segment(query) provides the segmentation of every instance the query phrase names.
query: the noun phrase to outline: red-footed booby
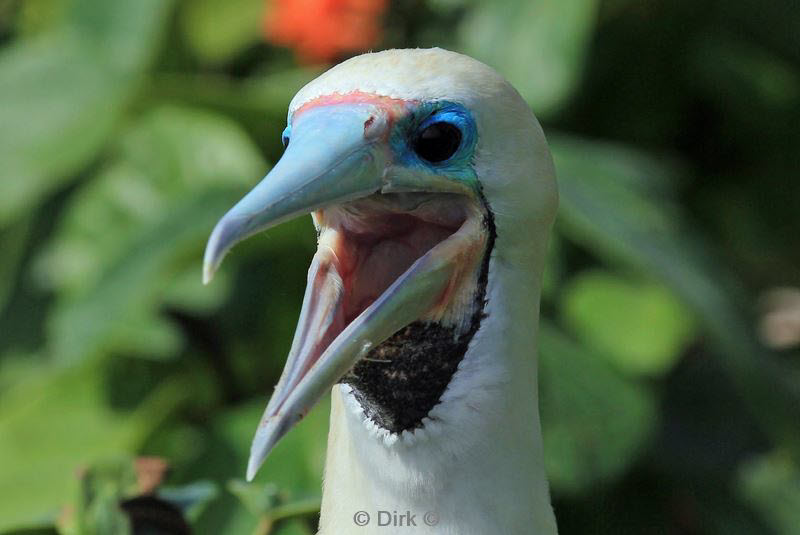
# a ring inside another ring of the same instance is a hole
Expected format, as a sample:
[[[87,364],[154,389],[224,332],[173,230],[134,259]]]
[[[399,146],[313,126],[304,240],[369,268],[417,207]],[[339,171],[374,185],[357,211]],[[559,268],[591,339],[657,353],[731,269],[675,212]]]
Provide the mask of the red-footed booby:
[[[285,153],[269,174],[219,221],[210,238],[205,255],[204,278],[207,283],[234,243],[286,220],[310,212],[319,236],[297,329],[285,368],[254,437],[247,474],[250,481],[275,443],[332,388],[332,407],[320,525],[321,535],[427,533],[450,535],[551,535],[557,533],[543,462],[537,391],[537,333],[541,282],[546,246],[558,201],[552,160],[543,132],[525,101],[503,77],[475,59],[440,49],[388,50],[355,57],[331,69],[301,89],[289,106]]]

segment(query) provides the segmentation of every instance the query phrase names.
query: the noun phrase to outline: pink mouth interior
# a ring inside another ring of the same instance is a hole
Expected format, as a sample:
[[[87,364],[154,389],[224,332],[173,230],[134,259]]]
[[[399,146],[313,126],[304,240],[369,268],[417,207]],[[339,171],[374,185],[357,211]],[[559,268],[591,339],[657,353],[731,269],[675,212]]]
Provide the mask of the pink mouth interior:
[[[338,270],[344,284],[344,301],[343,312],[345,325],[352,321],[372,303],[419,258],[457,231],[466,218],[461,205],[446,197],[427,200],[412,210],[403,210],[403,203],[392,199],[387,203],[387,198],[401,196],[380,196],[369,198],[327,211],[322,216],[328,224],[338,229],[341,237],[335,252],[339,262]],[[415,196],[402,196],[412,202],[419,198]]]
[[[392,215],[375,222],[381,227],[379,232],[371,231],[359,233],[345,231],[346,253],[350,269],[342,273],[345,286],[345,322],[349,323],[371,304],[420,257],[448,237],[456,230],[428,223],[410,215]]]
[[[378,298],[418,259],[458,230],[467,217],[463,204],[446,195],[397,194],[393,195],[378,195],[343,205],[325,209],[314,214],[321,227],[336,230],[336,237],[330,245],[332,251],[312,282],[314,295],[331,295],[326,285],[336,284],[336,276],[341,279],[341,300],[315,303],[317,307],[334,306],[333,319],[324,331],[315,333],[316,342],[307,362],[308,368],[316,362],[325,350],[346,327]]]

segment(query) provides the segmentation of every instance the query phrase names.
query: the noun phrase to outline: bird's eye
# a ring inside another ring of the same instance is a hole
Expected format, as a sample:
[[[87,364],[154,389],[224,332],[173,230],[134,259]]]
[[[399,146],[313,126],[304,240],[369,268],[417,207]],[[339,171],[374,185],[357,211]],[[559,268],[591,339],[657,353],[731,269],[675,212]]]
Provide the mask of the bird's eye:
[[[413,148],[417,155],[428,162],[435,163],[442,162],[448,159],[454,155],[460,146],[462,138],[461,130],[456,126],[448,122],[441,121],[430,124],[419,132],[413,143]]]

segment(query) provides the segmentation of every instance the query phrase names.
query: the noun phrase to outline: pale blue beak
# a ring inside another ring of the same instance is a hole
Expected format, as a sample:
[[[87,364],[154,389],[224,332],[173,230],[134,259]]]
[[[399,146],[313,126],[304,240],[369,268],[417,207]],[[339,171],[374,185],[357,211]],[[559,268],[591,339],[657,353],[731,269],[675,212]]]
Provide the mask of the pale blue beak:
[[[282,158],[263,180],[222,218],[214,228],[205,251],[203,280],[208,284],[226,254],[236,243],[254,234],[300,215],[308,213],[329,204],[340,203],[366,196],[381,190],[387,150],[385,138],[388,125],[378,123],[382,115],[375,105],[361,103],[318,107],[306,111],[296,118],[292,127],[293,135]]]

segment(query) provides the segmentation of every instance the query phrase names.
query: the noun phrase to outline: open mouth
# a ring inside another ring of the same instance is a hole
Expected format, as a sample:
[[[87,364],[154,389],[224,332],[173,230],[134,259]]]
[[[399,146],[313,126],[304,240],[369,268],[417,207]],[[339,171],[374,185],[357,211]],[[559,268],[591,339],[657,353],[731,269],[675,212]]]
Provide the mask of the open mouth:
[[[424,419],[440,399],[480,322],[485,294],[485,259],[487,226],[485,213],[466,197],[452,195],[415,193],[376,195],[316,212],[315,219],[320,230],[319,252],[326,259],[315,266],[323,276],[308,278],[315,296],[325,294],[326,277],[333,277],[336,306],[328,311],[331,317],[326,330],[317,334],[317,342],[308,357],[315,361],[342,331],[386,292],[415,262],[458,233],[476,232],[475,247],[464,250],[458,261],[461,268],[453,274],[433,306],[417,320],[404,327],[370,349],[340,381],[351,386],[367,417],[382,429],[396,433],[421,427]],[[310,330],[320,325],[320,321],[309,321]]]
[[[385,401],[386,395],[370,396],[387,387],[374,381],[365,384],[351,369],[360,361],[379,363],[384,377],[393,378],[396,352],[387,351],[380,344],[411,323],[435,324],[445,330],[454,345],[472,326],[475,307],[481,305],[475,297],[480,286],[477,282],[487,241],[486,217],[483,208],[466,196],[428,193],[373,194],[341,205],[332,205],[313,213],[319,232],[319,244],[310,269],[303,307],[285,371],[265,415],[281,413],[288,398],[315,365],[336,348],[357,341],[357,356],[335,379],[335,383],[344,380],[360,388],[363,400],[372,407],[375,418],[392,428],[397,418],[380,417],[380,398]],[[392,313],[392,321],[370,320],[384,302],[407,310],[400,320]],[[434,281],[425,281],[424,275],[444,266],[448,268]]]
[[[310,288],[315,295],[331,294],[333,308],[324,311],[332,315],[324,332],[317,331],[318,341],[316,349],[319,353],[355,319],[371,305],[418,260],[457,233],[484,232],[479,222],[483,217],[468,199],[453,195],[409,193],[405,194],[377,194],[363,199],[317,211],[314,216],[320,232],[318,252],[312,269],[317,271],[309,277]],[[460,328],[465,311],[459,304],[471,301],[473,286],[465,283],[474,273],[481,255],[480,236],[475,236],[475,246],[463,251],[461,269],[455,270],[449,283],[429,311],[418,320],[443,322]],[[309,327],[321,325],[313,322]]]

